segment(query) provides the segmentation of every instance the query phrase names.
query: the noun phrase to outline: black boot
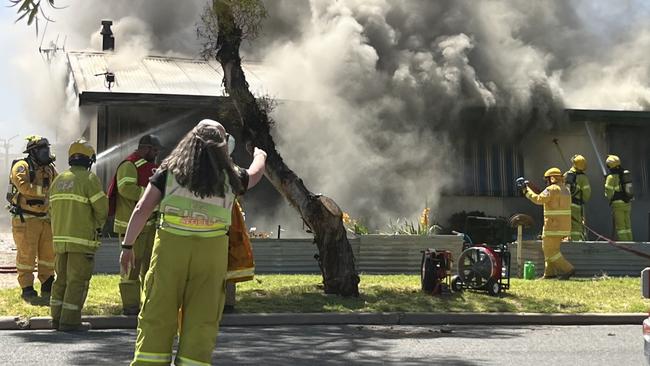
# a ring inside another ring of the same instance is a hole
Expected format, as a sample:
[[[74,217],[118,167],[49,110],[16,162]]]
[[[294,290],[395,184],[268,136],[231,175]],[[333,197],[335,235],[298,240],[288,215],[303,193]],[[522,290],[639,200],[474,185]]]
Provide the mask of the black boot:
[[[38,291],[34,290],[33,286],[29,286],[22,289],[21,299],[22,298],[24,300],[28,303],[35,306],[44,306],[49,305],[49,299],[47,303],[45,303],[41,297],[39,297],[37,292]]]
[[[22,287],[22,291],[21,298],[27,302],[31,304],[31,303],[34,299],[38,298],[38,294],[36,290],[35,290],[33,286],[28,286],[23,288]]]
[[[52,285],[54,281],[54,276],[50,276],[47,280],[42,283],[41,288],[41,298],[43,302],[49,304],[51,293]]]

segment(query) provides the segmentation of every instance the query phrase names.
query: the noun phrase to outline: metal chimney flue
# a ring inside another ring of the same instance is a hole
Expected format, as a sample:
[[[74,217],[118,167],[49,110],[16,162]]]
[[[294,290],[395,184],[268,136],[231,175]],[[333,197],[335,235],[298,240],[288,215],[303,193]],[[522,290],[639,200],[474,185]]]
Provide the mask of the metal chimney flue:
[[[99,32],[102,36],[102,51],[113,51],[115,48],[115,42],[112,30],[111,31],[111,26],[114,22],[111,20],[101,20],[102,30]]]

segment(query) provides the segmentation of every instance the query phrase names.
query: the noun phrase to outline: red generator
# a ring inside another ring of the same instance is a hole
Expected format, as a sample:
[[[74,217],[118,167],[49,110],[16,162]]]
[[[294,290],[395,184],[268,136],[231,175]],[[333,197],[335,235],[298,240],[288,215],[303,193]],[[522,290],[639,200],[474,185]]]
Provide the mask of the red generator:
[[[463,250],[458,260],[458,273],[451,278],[451,289],[456,292],[466,289],[486,291],[492,296],[496,296],[502,291],[509,289],[510,283],[510,272],[511,254],[508,249],[508,243],[512,237],[510,229],[505,219],[498,218],[467,216],[464,233],[457,233],[464,236]]]
[[[422,251],[421,270],[421,287],[423,292],[434,295],[439,295],[445,293],[449,293],[451,270],[452,256],[450,251],[429,248]]]

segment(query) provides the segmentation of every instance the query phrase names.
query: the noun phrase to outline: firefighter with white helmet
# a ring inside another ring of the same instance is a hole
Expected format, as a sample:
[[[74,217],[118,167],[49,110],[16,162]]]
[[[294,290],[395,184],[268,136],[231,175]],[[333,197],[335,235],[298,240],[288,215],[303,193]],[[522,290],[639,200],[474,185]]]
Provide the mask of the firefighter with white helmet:
[[[605,185],[605,195],[609,201],[612,209],[617,240],[622,241],[633,241],[631,222],[631,202],[633,198],[633,193],[631,176],[630,172],[622,167],[620,158],[615,155],[609,155],[605,161],[610,171],[606,178]]]
[[[99,246],[99,232],[106,221],[108,210],[108,200],[99,179],[90,169],[95,160],[95,151],[87,141],[80,139],[71,144],[69,150],[69,170],[62,173],[54,180],[50,194],[53,238],[56,255],[55,264],[57,277],[54,283],[50,302],[53,328],[63,331],[72,331],[87,330],[87,325],[81,323],[81,313],[85,300],[94,265],[94,255]]]
[[[22,291],[21,297],[26,301],[35,305],[47,305],[54,279],[54,253],[52,243],[52,234],[48,209],[49,202],[47,198],[51,183],[57,173],[53,165],[54,157],[51,153],[49,141],[41,136],[31,135],[26,138],[27,142],[25,152],[28,156],[13,162],[11,167],[9,188],[7,194],[7,198],[12,216],[12,232],[17,251],[16,256],[16,266],[18,274],[18,281]],[[41,283],[41,298],[34,288],[34,277],[33,272],[37,264],[38,278]]]
[[[547,186],[541,193],[537,194],[531,188],[526,185],[523,190],[526,197],[535,204],[544,206],[544,225],[542,235],[542,247],[545,259],[544,278],[554,278],[567,279],[575,274],[575,269],[563,256],[560,250],[561,240],[570,235],[571,227],[571,195],[563,180],[563,176],[561,170],[555,167],[547,170],[544,175]]]
[[[586,174],[587,163],[585,157],[579,154],[573,156],[571,160],[572,166],[569,171],[564,173],[564,180],[571,193],[571,234],[570,236],[572,241],[582,241],[586,240],[584,224],[585,220],[585,204],[590,200],[591,194],[591,189],[589,179]]]

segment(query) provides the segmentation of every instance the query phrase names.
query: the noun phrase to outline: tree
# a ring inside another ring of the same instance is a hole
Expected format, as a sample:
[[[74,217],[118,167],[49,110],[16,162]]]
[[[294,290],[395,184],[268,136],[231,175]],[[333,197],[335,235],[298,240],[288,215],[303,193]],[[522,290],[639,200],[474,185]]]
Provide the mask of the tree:
[[[42,0],[9,0],[10,4],[10,7],[18,7],[18,12],[17,10],[18,17],[15,22],[17,22],[25,18],[28,26],[34,24],[38,35],[38,26],[39,14],[48,21],[51,21],[47,16],[41,4]],[[53,8],[58,9],[55,5],[55,0],[45,0],[49,7]]]
[[[342,219],[342,212],[337,204],[330,198],[310,192],[299,177],[285,164],[276,147],[270,132],[270,120],[266,109],[262,108],[249,89],[246,78],[241,66],[240,47],[242,40],[257,34],[261,20],[266,14],[260,0],[214,0],[202,18],[203,23],[199,30],[206,40],[206,47],[203,54],[207,57],[214,57],[223,67],[225,89],[236,110],[244,141],[265,150],[268,154],[267,161],[266,176],[274,186],[300,214],[304,221],[314,234],[314,240],[319,252],[318,259],[322,274],[325,293],[347,296],[358,296],[359,277],[356,271],[354,257]]]

